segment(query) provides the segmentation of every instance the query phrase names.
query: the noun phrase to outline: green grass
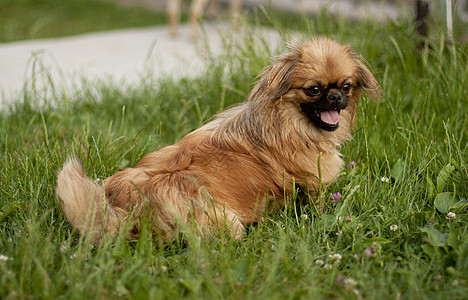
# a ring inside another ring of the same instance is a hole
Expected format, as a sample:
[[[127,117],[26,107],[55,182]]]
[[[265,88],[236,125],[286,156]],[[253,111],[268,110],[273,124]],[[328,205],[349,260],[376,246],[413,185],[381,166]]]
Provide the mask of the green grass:
[[[357,161],[354,169],[345,169],[338,180],[326,188],[324,214],[318,214],[315,207],[299,204],[294,195],[290,195],[287,207],[265,218],[265,222],[249,227],[247,235],[239,242],[228,237],[200,240],[190,235],[162,246],[157,245],[144,226],[139,238],[128,242],[123,235],[96,248],[76,233],[65,220],[54,192],[57,172],[70,154],[80,155],[90,178],[105,178],[123,167],[134,165],[144,154],[176,141],[226,107],[245,99],[258,73],[269,61],[269,57],[280,50],[267,48],[268,43],[246,36],[242,43],[228,43],[221,58],[206,58],[211,70],[199,78],[145,82],[141,86],[124,90],[117,84],[89,83],[78,92],[68,91],[50,93],[45,99],[39,90],[27,90],[25,96],[2,112],[0,118],[0,254],[6,257],[0,260],[0,298],[53,298],[76,299],[91,298],[212,299],[283,299],[287,298],[380,299],[464,299],[468,292],[468,239],[467,214],[468,182],[467,122],[468,51],[465,45],[446,46],[443,37],[434,30],[430,40],[431,48],[420,53],[415,50],[417,40],[409,23],[380,25],[368,22],[352,23],[321,16],[298,21],[305,37],[326,35],[351,45],[367,59],[383,88],[385,97],[377,104],[364,99],[360,104],[354,139],[341,148],[346,162]],[[343,197],[334,205],[329,205],[330,193],[340,192]],[[446,219],[448,212],[457,213],[454,220]],[[399,226],[395,232],[389,228],[393,225]]]
[[[27,39],[46,38],[58,37],[98,31],[167,24],[166,12],[153,12],[137,7],[123,7],[114,3],[95,0],[68,0],[64,1],[56,0],[2,0],[0,3],[0,42],[8,42]]]

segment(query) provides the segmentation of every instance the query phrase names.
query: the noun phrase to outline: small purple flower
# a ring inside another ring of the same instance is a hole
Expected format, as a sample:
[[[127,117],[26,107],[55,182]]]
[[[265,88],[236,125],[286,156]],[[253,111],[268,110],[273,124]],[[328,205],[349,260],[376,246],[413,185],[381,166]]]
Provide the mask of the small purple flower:
[[[433,225],[435,223],[432,221],[428,221],[427,226],[429,226],[429,227]]]
[[[350,169],[354,168],[357,163],[357,162],[353,160],[354,161],[352,161],[347,164],[347,168]]]
[[[374,244],[370,245],[367,249],[366,247],[365,254],[365,255],[369,257],[374,257],[376,256],[377,248],[376,244]]]
[[[331,194],[330,204],[334,204],[341,199],[341,194],[338,192]]]
[[[339,274],[335,279],[335,283],[337,284],[344,285],[345,277]]]

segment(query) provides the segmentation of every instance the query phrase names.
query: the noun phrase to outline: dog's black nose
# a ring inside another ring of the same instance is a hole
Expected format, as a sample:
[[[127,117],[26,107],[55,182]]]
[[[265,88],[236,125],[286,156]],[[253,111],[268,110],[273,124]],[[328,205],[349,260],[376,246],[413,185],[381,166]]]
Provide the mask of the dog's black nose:
[[[335,93],[328,95],[328,100],[334,103],[340,103],[342,99],[341,95],[338,93]]]

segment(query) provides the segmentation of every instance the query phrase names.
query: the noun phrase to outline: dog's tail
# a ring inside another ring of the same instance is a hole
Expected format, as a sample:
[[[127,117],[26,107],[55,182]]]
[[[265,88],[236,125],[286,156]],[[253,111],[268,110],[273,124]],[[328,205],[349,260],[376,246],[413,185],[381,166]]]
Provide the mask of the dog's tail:
[[[103,236],[107,234],[117,233],[119,229],[121,221],[126,217],[127,213],[122,208],[114,207],[106,200],[104,187],[100,184],[86,177],[84,168],[80,160],[76,158],[71,158],[64,164],[63,168],[58,175],[56,192],[61,201],[63,210],[69,222],[83,234],[90,236],[94,243],[98,243]]]

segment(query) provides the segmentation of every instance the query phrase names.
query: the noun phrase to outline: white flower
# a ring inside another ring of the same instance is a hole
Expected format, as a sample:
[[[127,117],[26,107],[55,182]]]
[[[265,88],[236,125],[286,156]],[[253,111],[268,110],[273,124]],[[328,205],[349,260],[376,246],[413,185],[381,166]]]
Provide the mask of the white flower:
[[[398,229],[398,225],[394,224],[395,225],[391,225],[390,228],[391,231],[397,231]]]
[[[308,219],[308,215],[306,214],[302,214],[301,217],[301,219],[306,220]]]
[[[162,266],[161,268],[163,272],[166,272],[168,268],[166,267],[168,266]]]
[[[446,217],[446,219],[450,220],[454,220],[456,218],[456,214],[452,212],[449,212]]]
[[[341,231],[339,231],[335,233],[337,234],[335,235],[339,236],[343,234],[343,232]]]
[[[388,183],[390,180],[390,179],[386,177],[383,177],[382,176],[381,181],[384,182]]]
[[[331,270],[333,267],[334,266],[330,264],[326,264],[322,267],[327,270]]]
[[[339,265],[340,262],[342,257],[340,254],[336,254],[332,253],[331,254],[327,256],[331,259],[330,260],[328,263],[329,264]]]
[[[8,257],[4,255],[0,254],[0,263],[3,263],[7,261],[8,259],[9,261],[9,257]]]
[[[341,260],[342,256],[339,254],[334,254],[333,257],[335,260]]]
[[[323,266],[324,265],[324,261],[320,259],[317,259],[315,262],[315,264],[319,266]]]
[[[354,288],[357,284],[357,282],[352,278],[347,278],[345,279],[344,280],[344,284],[346,288],[350,289]]]

